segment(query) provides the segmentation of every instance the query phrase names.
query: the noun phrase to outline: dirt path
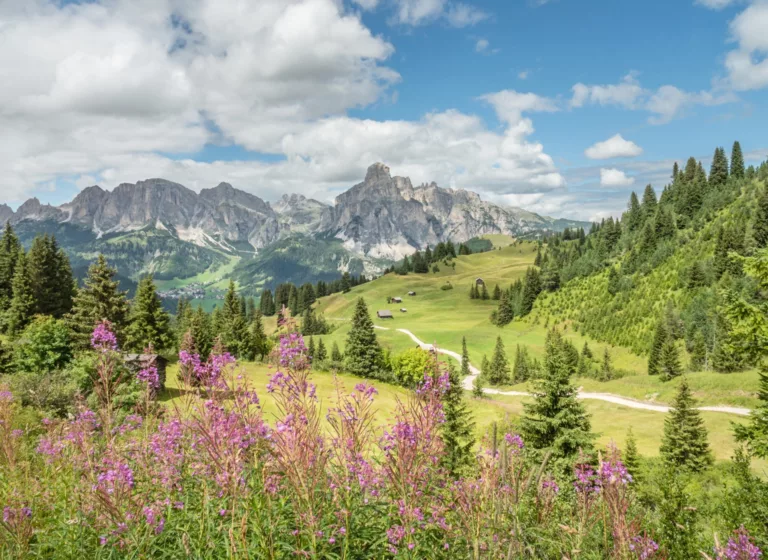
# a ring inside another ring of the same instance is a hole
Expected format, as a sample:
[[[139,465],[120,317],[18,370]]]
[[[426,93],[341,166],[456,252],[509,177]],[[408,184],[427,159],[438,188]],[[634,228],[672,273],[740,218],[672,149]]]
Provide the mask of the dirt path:
[[[665,413],[670,411],[670,406],[649,403],[607,393],[597,393],[583,392],[579,389],[578,398],[583,399],[599,400],[632,408]],[[461,355],[453,351],[435,347],[422,341],[407,329],[395,329],[408,336],[423,349],[428,350],[436,348],[437,352],[452,357],[461,363]],[[709,412],[718,412],[746,416],[750,414],[750,409],[727,406],[704,406],[697,409]],[[491,388],[484,388],[483,393],[506,396],[530,396],[530,393],[518,391],[503,391]],[[464,388],[471,391],[475,378],[480,374],[480,370],[470,364],[470,375],[465,378],[462,383]],[[373,327],[380,330],[391,330],[388,328],[377,326]]]

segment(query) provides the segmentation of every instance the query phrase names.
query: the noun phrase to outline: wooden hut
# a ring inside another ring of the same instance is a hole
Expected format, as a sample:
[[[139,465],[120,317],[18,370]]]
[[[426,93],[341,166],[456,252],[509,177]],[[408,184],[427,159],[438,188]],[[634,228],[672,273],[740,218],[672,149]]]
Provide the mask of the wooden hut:
[[[391,311],[389,310],[381,310],[377,311],[377,317],[380,319],[393,319],[394,317]]]
[[[165,390],[166,375],[168,360],[162,356],[157,354],[123,354],[123,360],[125,365],[135,376],[140,370],[155,367],[157,370],[160,386],[159,391]]]

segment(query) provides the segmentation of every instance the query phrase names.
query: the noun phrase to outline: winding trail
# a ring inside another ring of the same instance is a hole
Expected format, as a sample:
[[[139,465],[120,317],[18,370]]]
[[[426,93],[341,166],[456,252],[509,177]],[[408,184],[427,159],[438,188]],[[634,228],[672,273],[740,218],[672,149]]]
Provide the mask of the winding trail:
[[[579,389],[578,398],[604,401],[631,408],[665,413],[670,411],[671,407],[665,405],[649,403],[608,393],[598,393],[584,392]],[[439,353],[450,356],[461,363],[461,355],[453,351],[437,347],[422,341],[407,329],[394,329],[408,336],[418,345],[425,350],[435,350]],[[701,411],[716,412],[747,416],[751,413],[751,409],[728,406],[704,406],[697,409]],[[506,396],[531,396],[531,393],[519,391],[503,391],[491,388],[484,388],[483,393]],[[476,377],[480,374],[480,370],[474,366],[470,364],[470,375],[465,378],[462,383],[464,388],[471,391]],[[373,326],[379,330],[392,330],[385,327]]]

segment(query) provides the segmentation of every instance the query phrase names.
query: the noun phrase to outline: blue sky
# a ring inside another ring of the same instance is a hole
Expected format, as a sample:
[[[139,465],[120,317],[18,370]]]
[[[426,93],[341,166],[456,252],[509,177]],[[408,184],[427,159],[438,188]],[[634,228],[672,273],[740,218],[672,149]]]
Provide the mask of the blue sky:
[[[485,198],[557,216],[593,219],[621,212],[630,193],[650,182],[661,189],[674,161],[701,157],[706,167],[713,148],[739,142],[755,164],[768,156],[763,123],[768,122],[768,2],[761,0],[608,1],[604,0],[499,1],[407,0],[204,0],[171,3],[165,0],[122,0],[56,3],[35,0],[25,7],[0,6],[1,77],[14,85],[0,93],[0,125],[5,129],[2,189],[12,207],[32,195],[52,204],[63,203],[90,183],[110,187],[159,175],[198,190],[225,181],[272,201],[285,192],[298,192],[327,201],[362,179],[367,165],[381,159],[397,174],[479,192]]]

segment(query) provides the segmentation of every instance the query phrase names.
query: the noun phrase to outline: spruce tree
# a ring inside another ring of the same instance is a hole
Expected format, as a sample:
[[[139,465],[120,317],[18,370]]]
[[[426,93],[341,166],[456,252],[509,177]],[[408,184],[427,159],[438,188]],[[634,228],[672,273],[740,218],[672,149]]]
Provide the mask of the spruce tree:
[[[496,325],[500,327],[505,326],[514,320],[514,309],[508,293],[506,291],[501,294],[500,302],[496,314]]]
[[[749,418],[749,423],[744,425],[738,424],[734,424],[734,432],[738,441],[747,445],[751,453],[760,458],[764,459],[768,459],[768,371],[763,363],[760,373],[760,382],[758,395],[759,403],[752,411]]]
[[[115,280],[116,270],[109,265],[103,255],[99,255],[96,262],[90,266],[83,286],[77,293],[74,299],[72,310],[66,320],[72,331],[76,345],[82,348],[89,347],[91,334],[96,325],[104,320],[109,321],[120,339],[128,314],[128,303],[124,292],[119,291],[119,281]]]
[[[500,385],[510,383],[510,366],[505,351],[503,342],[500,336],[497,339],[489,370],[488,382],[493,385]]]
[[[470,465],[473,456],[472,451],[474,444],[474,424],[471,413],[464,399],[464,390],[462,386],[460,374],[452,364],[448,364],[449,387],[443,397],[444,422],[441,427],[441,436],[444,446],[444,453],[441,458],[442,465],[451,475],[456,476]]]
[[[500,288],[498,284],[496,284],[493,291],[492,299],[497,301],[500,300],[501,296],[501,292]]]
[[[662,350],[668,339],[668,334],[664,322],[660,320],[657,324],[655,331],[652,345],[648,361],[648,375],[660,375],[661,371],[661,360]]]
[[[635,192],[633,191],[630,196],[630,200],[628,204],[628,209],[625,215],[626,224],[628,231],[632,232],[638,229],[642,222],[642,211],[639,200]]]
[[[541,291],[541,281],[539,272],[533,268],[529,268],[526,273],[526,276],[524,284],[522,298],[520,306],[520,316],[526,316],[531,312],[536,299]]]
[[[268,352],[268,343],[264,328],[262,315],[260,311],[257,310],[253,319],[250,323],[250,334],[252,342],[254,354],[254,358],[257,357],[264,358]]]
[[[623,455],[623,462],[629,473],[633,478],[636,483],[639,479],[640,471],[640,459],[634,434],[631,427],[630,427],[627,432],[625,448]]]
[[[152,274],[140,279],[134,299],[130,308],[129,323],[125,330],[125,349],[140,353],[150,345],[156,352],[162,352],[171,348],[172,344],[172,338],[169,314],[164,309],[160,298],[157,293]]]
[[[732,148],[731,157],[731,168],[730,172],[732,176],[738,179],[744,178],[745,172],[745,165],[742,150],[739,142],[735,141]]]
[[[571,381],[562,345],[558,343],[559,333],[554,332],[546,350],[545,365],[542,377],[536,380],[532,391],[534,399],[531,403],[524,403],[524,414],[521,420],[521,429],[525,442],[534,449],[551,451],[554,459],[572,459],[581,451],[588,453],[592,452],[594,436],[591,432],[591,426],[589,417],[583,405],[578,399],[578,391]],[[564,468],[571,468],[570,460],[561,463]]]
[[[9,303],[12,296],[12,285],[16,264],[18,260],[21,244],[9,222],[6,222],[4,231],[0,240],[0,309],[7,309]]]
[[[12,297],[8,311],[7,326],[8,333],[12,335],[17,335],[30,323],[35,312],[36,304],[34,297],[34,292],[28,269],[26,256],[21,248],[16,261],[14,276],[12,283]]]
[[[714,462],[709,448],[707,431],[700,413],[695,407],[695,403],[690,390],[687,379],[683,378],[672,408],[665,421],[663,438],[660,449],[660,453],[664,461],[672,466],[699,473]]]
[[[531,375],[530,366],[527,348],[518,344],[516,349],[516,353],[513,368],[513,379],[514,383],[521,383],[529,379]]]
[[[462,337],[462,347],[461,370],[461,375],[462,379],[470,375],[471,374],[470,367],[470,362],[467,347],[466,341],[466,337]]]
[[[764,188],[758,197],[755,219],[753,227],[753,236],[758,247],[763,248],[768,247],[768,188]]]
[[[604,351],[604,356],[600,373],[600,381],[609,381],[613,376],[613,369],[608,348],[606,347]]]
[[[477,299],[477,296],[475,284],[473,283],[470,288],[470,291],[469,296],[471,300]]]
[[[216,327],[215,335],[220,338],[225,348],[235,356],[244,359],[252,359],[255,353],[253,346],[253,340],[249,335],[248,324],[242,310],[241,300],[237,293],[235,281],[230,280],[228,290],[225,296]]]
[[[482,287],[481,296],[480,296],[482,300],[489,300],[490,298],[485,282],[484,284],[483,282]]]
[[[649,183],[645,189],[642,201],[642,205],[643,219],[646,220],[655,216],[658,203],[655,191]]]
[[[74,282],[68,257],[59,247],[54,237],[46,234],[34,239],[27,256],[27,266],[32,284],[37,314],[50,315],[56,318],[61,318],[71,310],[72,300],[74,293]]]
[[[188,332],[190,333],[194,344],[193,353],[199,354],[203,359],[207,358],[210,354],[213,344],[213,339],[210,316],[199,306],[191,318]]]
[[[357,301],[352,321],[352,325],[347,337],[345,351],[345,365],[348,373],[362,377],[381,377],[382,351],[377,339],[374,328],[365,300],[361,297]]]
[[[272,293],[270,289],[264,289],[260,301],[260,309],[263,315],[269,317],[273,316],[276,312],[276,308]]]
[[[679,355],[678,347],[673,339],[670,336],[662,348],[659,363],[659,369],[662,380],[667,381],[679,376],[683,373]]]
[[[338,363],[342,362],[343,358],[337,343],[338,342],[334,341],[332,347],[331,355],[331,359],[334,363]]]
[[[484,381],[487,381],[490,375],[490,363],[487,357],[487,355],[483,355],[483,358],[481,362],[481,368],[480,377],[482,377]]]
[[[483,396],[483,375],[477,375],[473,381],[473,396],[479,398]]]
[[[320,338],[317,346],[315,358],[316,358],[316,362],[324,362],[327,358],[327,350],[322,338]]]
[[[316,349],[314,339],[311,335],[309,341],[309,343],[307,347],[307,352],[310,359],[314,361],[316,353]]]
[[[693,338],[690,359],[690,367],[691,371],[696,372],[704,370],[706,368],[707,358],[707,348],[705,339],[703,333],[699,330],[697,330]]]
[[[728,167],[728,162],[723,148],[719,147],[716,148],[713,156],[709,178],[709,185],[716,188],[725,185],[727,181],[729,172]]]

